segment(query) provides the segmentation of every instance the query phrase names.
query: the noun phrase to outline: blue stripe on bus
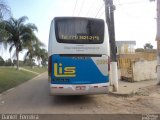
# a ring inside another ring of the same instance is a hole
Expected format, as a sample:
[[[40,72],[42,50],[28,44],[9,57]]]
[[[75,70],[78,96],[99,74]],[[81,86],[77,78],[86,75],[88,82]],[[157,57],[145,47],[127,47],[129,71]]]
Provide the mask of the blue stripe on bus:
[[[84,59],[79,59],[72,57],[64,57],[57,55],[52,55],[52,77],[51,75],[52,80],[51,83],[54,84],[92,84],[101,83],[105,83],[109,82],[109,77],[102,74],[101,72],[91,58],[92,57],[88,57]],[[53,68],[56,67],[57,67],[57,69]],[[74,70],[75,68],[75,72],[74,74]],[[68,72],[66,71],[64,70],[68,70]],[[55,74],[53,73],[57,73],[57,75]],[[106,69],[108,69],[107,67]],[[54,71],[55,70],[57,71]],[[107,70],[106,71],[107,73]]]

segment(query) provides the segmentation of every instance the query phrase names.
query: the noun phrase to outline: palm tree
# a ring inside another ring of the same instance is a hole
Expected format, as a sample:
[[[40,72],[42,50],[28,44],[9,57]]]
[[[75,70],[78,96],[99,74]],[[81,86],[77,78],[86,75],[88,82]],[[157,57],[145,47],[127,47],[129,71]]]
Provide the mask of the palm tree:
[[[31,35],[31,36],[25,38],[24,37],[25,41],[23,45],[25,49],[29,49],[28,50],[25,55],[24,58],[25,62],[28,58],[29,59],[31,67],[32,68],[33,68],[33,64],[32,64],[34,59],[32,59],[38,56],[39,59],[39,56],[40,52],[39,54],[40,49],[39,51],[40,47],[44,46],[43,43],[42,44],[36,36],[35,37],[34,31]]]
[[[15,53],[17,60],[17,70],[19,70],[19,52],[22,51],[22,46],[26,37],[31,35],[35,29],[36,31],[37,29],[37,27],[33,24],[25,24],[25,22],[28,18],[24,16],[18,19],[10,18],[10,20],[9,21],[5,20],[2,20],[1,25],[5,27],[4,28],[3,30],[7,33],[7,36],[5,36],[5,40],[9,45],[10,43],[10,47],[9,51],[11,52],[13,47],[15,47],[16,51],[15,49]]]
[[[42,48],[41,51],[41,61],[42,59],[41,64],[44,66],[46,66],[48,59],[48,53],[46,49]]]
[[[2,20],[5,16],[6,18],[10,17],[11,13],[9,6],[6,4],[4,0],[0,0],[0,20]]]
[[[6,36],[6,31],[5,33],[4,29],[1,28],[5,28],[4,27],[1,23],[4,18],[10,18],[11,14],[11,11],[9,7],[5,2],[4,0],[0,0],[0,45],[1,49],[0,50],[4,49],[3,48],[2,46],[4,46],[6,49],[6,44],[4,42],[2,43],[3,38]]]
[[[37,45],[38,40],[34,33],[33,32],[32,36],[25,38],[26,40],[23,45],[23,46],[25,49],[29,49],[28,50],[25,55],[24,57],[24,61],[25,63],[27,59],[29,59],[31,67],[32,68],[33,68],[33,64],[31,63],[33,63],[33,59],[35,55],[34,54],[34,47],[36,43]]]
[[[38,63],[39,67],[40,66],[40,62],[43,52],[41,48],[43,46],[45,46],[41,43],[37,44],[33,47],[35,47],[35,52],[34,53],[37,59]]]

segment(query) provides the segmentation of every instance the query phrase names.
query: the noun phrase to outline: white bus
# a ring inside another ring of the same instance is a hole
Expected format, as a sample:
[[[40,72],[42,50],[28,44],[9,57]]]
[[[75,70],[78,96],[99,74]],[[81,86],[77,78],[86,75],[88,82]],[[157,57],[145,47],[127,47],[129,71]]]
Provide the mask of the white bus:
[[[107,93],[109,85],[109,77],[108,73],[109,69],[109,53],[106,27],[104,20],[100,19],[91,18],[75,17],[55,17],[51,22],[49,39],[48,52],[49,57],[48,68],[48,76],[50,87],[50,91],[51,95],[75,95],[92,94]]]

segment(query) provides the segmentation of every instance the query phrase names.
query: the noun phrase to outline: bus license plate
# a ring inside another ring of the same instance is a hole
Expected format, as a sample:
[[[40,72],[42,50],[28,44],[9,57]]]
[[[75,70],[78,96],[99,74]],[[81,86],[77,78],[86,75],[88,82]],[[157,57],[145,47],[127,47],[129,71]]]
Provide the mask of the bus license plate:
[[[85,90],[86,88],[86,86],[76,86],[76,90]]]

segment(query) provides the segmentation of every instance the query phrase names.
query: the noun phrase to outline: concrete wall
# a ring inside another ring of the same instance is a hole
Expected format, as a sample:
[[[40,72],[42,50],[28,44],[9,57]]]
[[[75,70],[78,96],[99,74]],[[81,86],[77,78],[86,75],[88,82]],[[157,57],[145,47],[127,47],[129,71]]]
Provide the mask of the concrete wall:
[[[152,79],[156,79],[157,75],[156,73],[156,69],[157,61],[155,60],[153,61],[138,61],[133,63],[133,80],[136,81],[148,80]]]

